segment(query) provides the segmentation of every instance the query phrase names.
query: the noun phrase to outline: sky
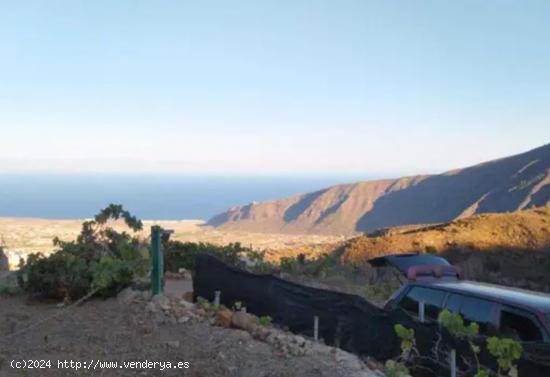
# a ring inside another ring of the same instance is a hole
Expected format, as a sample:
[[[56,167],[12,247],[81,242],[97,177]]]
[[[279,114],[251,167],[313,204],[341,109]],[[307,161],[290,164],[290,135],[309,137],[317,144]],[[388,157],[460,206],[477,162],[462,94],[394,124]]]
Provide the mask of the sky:
[[[550,142],[550,4],[547,0],[379,1],[267,0],[263,1],[71,0],[4,0],[0,2],[0,173],[149,173],[222,175],[396,175],[443,171],[525,151]]]

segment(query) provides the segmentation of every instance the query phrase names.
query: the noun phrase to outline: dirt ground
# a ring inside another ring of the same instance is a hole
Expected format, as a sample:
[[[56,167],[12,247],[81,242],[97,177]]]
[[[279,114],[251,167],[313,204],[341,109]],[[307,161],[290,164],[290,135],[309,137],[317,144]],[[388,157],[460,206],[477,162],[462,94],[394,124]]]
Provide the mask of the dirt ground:
[[[123,304],[116,299],[101,300],[96,299],[66,310],[63,314],[25,333],[12,337],[8,335],[62,310],[54,303],[43,303],[29,302],[22,296],[6,298],[0,298],[0,376],[126,376],[261,377],[287,377],[304,376],[349,377],[348,372],[326,355],[285,356],[268,344],[252,339],[248,332],[212,326],[203,322],[191,322],[183,324],[157,323],[140,303]],[[116,369],[77,370],[57,368],[58,360],[76,361],[92,363],[96,360],[107,361],[152,361],[189,362],[189,369],[144,370]],[[52,369],[15,369],[10,366],[12,360],[51,360]],[[176,282],[167,286],[167,291],[177,292],[179,284],[189,283]]]

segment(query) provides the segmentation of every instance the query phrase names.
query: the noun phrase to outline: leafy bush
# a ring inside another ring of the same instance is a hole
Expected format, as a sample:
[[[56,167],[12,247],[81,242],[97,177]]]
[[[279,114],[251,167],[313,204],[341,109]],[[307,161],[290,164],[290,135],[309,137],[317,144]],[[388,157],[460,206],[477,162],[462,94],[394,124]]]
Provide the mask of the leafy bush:
[[[414,329],[408,329],[400,324],[394,325],[394,330],[396,334],[401,340],[401,355],[395,360],[387,360],[385,364],[385,372],[388,377],[410,377],[410,372],[406,365],[407,361],[417,352],[416,346],[415,333]]]
[[[228,264],[240,267],[244,267],[244,263],[239,256],[247,249],[242,247],[240,243],[233,243],[223,246],[219,246],[208,243],[198,243],[174,241],[169,241],[164,242],[164,263],[166,271],[177,272],[179,268],[184,268],[190,270],[194,270],[194,266],[195,256],[201,253],[207,253],[213,255]]]
[[[438,319],[441,326],[452,336],[467,341],[474,356],[475,362],[473,366],[474,370],[463,371],[459,371],[460,375],[473,375],[473,377],[487,377],[495,375],[499,377],[517,377],[518,373],[517,366],[513,364],[522,357],[522,345],[513,339],[492,337],[487,339],[487,349],[491,355],[497,359],[498,369],[496,372],[492,371],[484,366],[480,365],[478,356],[482,348],[473,342],[479,334],[479,325],[474,322],[466,325],[462,316],[445,309],[439,314]],[[401,354],[394,360],[388,360],[385,365],[385,372],[388,377],[410,377],[410,373],[407,366],[415,366],[414,358],[421,358],[432,361],[441,365],[440,360],[434,359],[427,355],[420,355],[416,345],[414,329],[408,329],[397,323],[394,327],[395,334],[401,339]],[[438,339],[433,350],[433,355],[439,355],[439,341]]]
[[[384,371],[387,377],[411,377],[410,373],[408,369],[403,363],[393,360],[392,361],[391,359],[386,361]]]
[[[265,260],[265,251],[246,250],[245,254],[246,258],[250,264],[246,267],[253,272],[263,274],[273,273],[277,272],[277,267],[272,263]]]
[[[408,329],[400,324],[396,324],[394,327],[394,330],[399,338],[401,339],[401,345],[402,355],[408,356],[416,345],[415,340],[415,333],[414,329]]]
[[[6,296],[8,297],[17,295],[20,293],[20,289],[18,287],[9,285],[2,285],[4,284],[0,285],[0,297]]]
[[[459,338],[465,338],[470,341],[474,339],[477,335],[479,331],[479,326],[476,322],[472,322],[467,326],[465,325],[464,320],[460,314],[453,313],[447,309],[443,309],[440,313],[438,317],[439,323],[452,335]]]
[[[41,297],[60,298],[65,298],[69,299],[84,296],[89,291],[92,283],[92,275],[90,261],[79,257],[76,253],[61,250],[48,257],[38,254],[30,254],[23,268],[19,270],[19,274],[25,274],[25,278],[19,280],[21,288],[35,296]]]
[[[281,271],[288,273],[295,273],[299,271],[300,269],[300,264],[297,258],[291,257],[281,257],[279,262],[280,264]]]
[[[76,241],[64,242],[55,237],[54,244],[59,249],[48,257],[41,254],[30,254],[25,264],[21,265],[18,274],[18,281],[20,286],[31,295],[46,298],[63,298],[68,301],[79,298],[94,290],[105,296],[114,294],[137,278],[144,275],[148,270],[148,254],[146,246],[139,241],[137,237],[131,236],[125,232],[118,232],[107,225],[110,220],[123,219],[127,226],[133,231],[138,231],[142,229],[142,222],[127,211],[120,205],[111,204],[96,215],[94,219],[83,223],[81,231]]]
[[[513,363],[521,358],[522,352],[522,345],[515,340],[506,338],[502,339],[493,336],[487,339],[487,348],[491,354],[497,359],[498,368],[497,375],[502,377],[504,372],[507,372],[507,376],[517,376],[518,374],[517,367]]]
[[[396,281],[390,281],[374,284],[370,284],[363,287],[357,292],[368,300],[375,303],[383,303],[387,301],[396,290],[400,287],[400,283]]]
[[[438,317],[439,323],[454,337],[466,339],[474,356],[476,364],[476,372],[475,377],[484,377],[487,375],[487,371],[481,367],[478,356],[481,350],[474,342],[475,337],[479,334],[479,326],[476,322],[472,322],[467,326],[465,325],[463,317],[459,314],[450,311],[446,309],[441,311]]]
[[[444,328],[453,336],[467,340],[474,355],[477,367],[477,371],[474,377],[487,377],[490,375],[488,370],[480,365],[478,355],[481,351],[480,347],[473,342],[474,338],[479,334],[479,325],[472,321],[467,327],[461,315],[452,313],[448,310],[443,310],[439,316],[439,321]],[[508,376],[517,376],[517,368],[513,363],[521,358],[522,350],[521,344],[512,339],[493,337],[487,338],[487,349],[497,360],[498,370],[496,374],[500,377],[505,375],[506,371]]]
[[[260,252],[244,247],[239,243],[231,243],[227,245],[221,246],[208,243],[199,243],[164,240],[163,249],[164,247],[164,261],[165,271],[176,272],[181,268],[194,271],[194,263],[196,255],[203,253],[210,254],[218,258],[226,263],[236,267],[243,268],[247,267],[245,260],[246,258],[253,264],[248,268],[256,272],[262,272],[264,273],[273,271],[273,266],[264,260],[264,253]]]
[[[268,316],[260,316],[258,320],[259,325],[264,326],[269,326],[272,322],[272,317]]]
[[[321,277],[326,276],[329,271],[338,264],[338,257],[331,253],[320,254],[316,259],[306,260],[305,254],[300,254],[295,257],[282,257],[279,262],[281,271],[289,273],[300,274],[316,277]]]

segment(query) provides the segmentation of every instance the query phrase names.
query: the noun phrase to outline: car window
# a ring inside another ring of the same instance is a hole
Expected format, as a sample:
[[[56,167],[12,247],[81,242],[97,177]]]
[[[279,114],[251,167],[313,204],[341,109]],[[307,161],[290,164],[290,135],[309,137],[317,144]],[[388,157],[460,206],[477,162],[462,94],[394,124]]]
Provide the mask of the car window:
[[[488,327],[491,322],[492,311],[494,306],[493,302],[473,297],[456,294],[450,294],[446,304],[446,308],[455,313],[461,314],[464,319],[465,324],[467,325],[472,322],[477,322],[480,328],[480,333],[484,334],[488,332]]]
[[[504,307],[501,311],[500,319],[499,332],[502,337],[515,339],[515,340],[527,342],[532,341],[542,341],[543,337],[541,329],[535,316],[528,312],[517,308]]]
[[[450,294],[447,300],[446,307],[448,309],[452,312],[455,313],[460,313],[460,309],[462,302],[464,296],[456,294]]]
[[[412,287],[409,291],[403,298],[399,304],[399,306],[408,312],[416,316],[418,315],[419,307],[419,302],[424,302],[425,306],[425,318],[436,319],[442,307],[446,293],[443,291],[421,287]]]

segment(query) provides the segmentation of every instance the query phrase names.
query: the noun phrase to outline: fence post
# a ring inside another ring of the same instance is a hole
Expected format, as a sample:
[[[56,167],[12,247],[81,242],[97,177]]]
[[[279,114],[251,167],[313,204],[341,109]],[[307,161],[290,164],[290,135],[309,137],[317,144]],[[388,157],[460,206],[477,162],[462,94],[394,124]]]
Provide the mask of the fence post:
[[[155,225],[151,227],[152,270],[151,276],[152,290],[152,296],[164,293],[163,292],[163,287],[162,283],[163,279],[163,272],[164,268],[163,261],[163,257],[161,249],[161,233],[162,231],[160,226]]]
[[[450,359],[450,363],[451,377],[456,377],[456,350],[454,349],[451,350]]]
[[[314,316],[314,340],[317,341],[319,340],[319,318],[318,316]]]
[[[425,322],[425,304],[422,300],[421,302],[420,300],[418,308],[419,314],[418,312],[420,322],[423,323]]]
[[[214,292],[215,294],[214,301],[214,305],[215,305],[219,306],[220,304],[220,299],[221,291],[218,290]]]

